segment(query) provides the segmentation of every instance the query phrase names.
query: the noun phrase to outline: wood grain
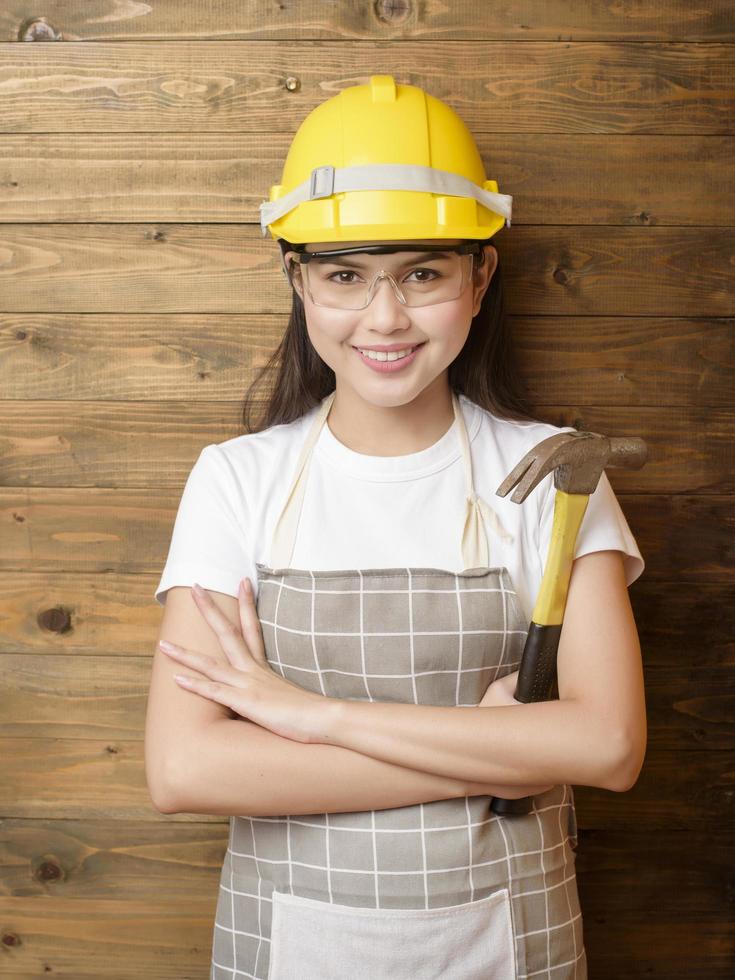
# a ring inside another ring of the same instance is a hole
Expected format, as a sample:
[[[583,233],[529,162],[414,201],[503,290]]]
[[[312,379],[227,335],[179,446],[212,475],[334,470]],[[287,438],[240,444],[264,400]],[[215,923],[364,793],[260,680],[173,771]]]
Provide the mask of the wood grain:
[[[145,820],[179,819],[200,821],[214,820],[216,815],[194,814],[160,814],[152,805],[145,781],[143,746],[141,739],[17,738],[2,736],[0,746],[5,760],[0,783],[6,817],[33,819],[54,817],[60,819]],[[690,830],[717,823],[726,827],[732,822],[732,767],[721,752],[703,750],[700,744],[696,749],[670,751],[657,748],[646,760],[639,781],[625,796],[590,787],[580,787],[579,822],[585,828],[612,827],[623,830],[632,824],[643,824],[652,832],[664,829]]]
[[[281,340],[288,314],[126,314],[0,313],[0,390],[6,400],[111,401],[153,402],[185,398],[187,402],[239,401]],[[735,319],[728,317],[555,316],[510,314],[509,322],[519,354],[520,370],[536,408],[567,403],[638,407],[731,408],[735,386]]]
[[[311,109],[344,88],[367,82],[372,74],[383,73],[422,88],[456,108],[473,133],[656,134],[731,135],[735,92],[735,60],[730,43],[699,44],[639,41],[629,43],[559,40],[551,41],[410,40],[386,44],[382,39],[350,40],[347,45],[326,40],[300,41],[274,40],[216,42],[212,40],[109,43],[101,42],[9,45],[4,49],[0,74],[0,131],[11,133],[228,133],[293,134]]]
[[[34,572],[47,577],[65,572],[133,574],[151,572],[163,566],[183,486],[183,482],[168,490],[153,484],[149,489],[14,487],[0,487],[0,519],[5,529],[0,557],[0,572]],[[646,563],[645,578],[634,584],[635,589],[649,582],[732,583],[735,567],[733,560],[733,525],[735,518],[732,494],[617,493],[618,500]],[[611,482],[617,481],[614,469],[609,471]]]
[[[50,963],[63,978],[134,980],[135,974],[174,980],[206,977],[220,867],[227,841],[225,823],[206,823],[37,819],[4,819],[0,855],[6,882],[16,895],[0,897],[4,936],[30,940],[6,946],[5,968],[11,968],[13,980],[32,980]],[[652,835],[645,827],[628,826],[621,828],[581,829],[576,857],[579,894],[585,914],[584,929],[591,976],[636,977],[659,975],[685,980],[690,977],[727,976],[731,959],[727,943],[730,909],[721,899],[733,875],[733,835],[708,836],[704,830],[679,831],[664,827]],[[154,900],[160,893],[168,896],[165,904]]]
[[[82,741],[105,740],[142,741],[151,664],[156,636],[151,634],[141,645],[141,657],[123,653],[76,655],[73,650],[64,648],[61,653],[2,653],[3,686],[0,690],[0,737],[24,740],[72,739]],[[648,716],[648,753],[705,750],[722,753],[735,749],[735,688],[732,663],[712,664],[718,650],[709,648],[705,659],[709,662],[703,681],[699,678],[703,665],[696,649],[672,646],[668,635],[660,631],[644,647],[644,669]],[[104,778],[95,780],[95,791],[104,794]],[[732,590],[721,589],[721,598],[732,597]]]
[[[547,422],[646,438],[651,456],[643,471],[607,471],[647,565],[630,592],[643,652],[650,742],[641,778],[625,795],[576,786],[579,844],[576,855],[590,978],[723,979],[732,975],[733,917],[734,457],[733,125],[735,98],[735,23],[730,0],[704,4],[534,1],[501,5],[380,0],[369,3],[130,3],[12,0],[0,9],[0,526],[0,790],[1,974],[20,980],[53,974],[61,980],[197,980],[207,975],[219,873],[227,842],[226,818],[192,814],[161,815],[152,807],[144,781],[143,732],[150,664],[162,610],[153,601],[185,478],[203,446],[242,434],[241,397],[280,339],[291,303],[272,238],[260,236],[258,206],[279,178],[292,136],[306,115],[326,98],[379,72],[422,87],[457,109],[476,139],[489,177],[514,198],[513,225],[495,237],[505,275],[506,306],[536,414]]]
[[[141,134],[6,134],[0,144],[0,222],[66,222],[259,223],[259,204],[268,198],[270,185],[279,181],[291,134],[277,134],[265,140],[257,133],[151,133]],[[735,208],[735,178],[732,167],[733,135],[653,135],[541,133],[512,133],[479,133],[476,140],[489,178],[498,179],[500,191],[513,193],[513,234],[520,225],[620,225],[632,227],[683,226],[726,227],[732,225]],[[682,174],[696,174],[682,187]]]
[[[89,572],[60,573],[12,571],[1,574],[0,653],[45,656],[71,655],[85,657],[96,655],[141,657],[152,653],[161,611],[152,599],[163,565],[162,560],[154,575],[126,574],[103,568],[104,574]],[[646,665],[658,667],[676,664],[700,671],[700,681],[707,669],[735,665],[734,616],[735,604],[731,576],[728,582],[679,580],[676,568],[668,567],[662,580],[649,582],[647,572],[630,588]],[[684,690],[687,697],[696,696],[697,687]]]
[[[326,5],[285,1],[271,6],[219,0],[215,11],[207,4],[188,4],[183,13],[180,0],[159,0],[154,4],[115,4],[113,17],[107,0],[46,0],[42,8],[51,28],[65,41],[194,40],[274,39],[307,42],[324,38],[351,44],[357,39],[380,38],[405,44],[406,39],[474,40],[478,39],[539,40],[623,40],[632,43],[648,40],[692,42],[735,39],[731,7],[727,0],[711,0],[705,5],[684,5],[674,0],[659,0],[654,4],[637,5],[634,10],[614,0],[596,0],[595,5],[570,4],[564,0],[527,0],[521,5],[478,4],[472,0],[455,0],[450,4],[418,4],[405,0],[359,4],[341,0]],[[15,41],[39,9],[22,0],[14,0],[0,10],[0,40]]]
[[[171,401],[163,403],[131,402],[38,402],[6,402],[3,406],[5,420],[0,439],[0,479],[5,486],[104,488],[181,487],[202,446],[240,436],[240,403]],[[702,410],[551,405],[537,412],[544,422],[610,435],[635,435],[646,439],[650,455],[643,470],[610,469],[608,475],[615,492],[660,492],[664,486],[670,493],[735,493],[734,447],[731,434],[735,409],[706,409]]]
[[[291,306],[291,289],[282,276],[277,249],[251,226],[105,224],[76,226],[62,224],[0,225],[0,251],[6,255],[3,303],[7,312],[129,313],[287,314]],[[497,246],[503,263],[507,313],[516,314],[703,316],[718,317],[735,315],[735,294],[731,287],[734,235],[726,228],[637,228],[574,226],[563,231],[550,227],[527,226],[512,229],[512,237],[502,238],[510,229],[501,230]]]

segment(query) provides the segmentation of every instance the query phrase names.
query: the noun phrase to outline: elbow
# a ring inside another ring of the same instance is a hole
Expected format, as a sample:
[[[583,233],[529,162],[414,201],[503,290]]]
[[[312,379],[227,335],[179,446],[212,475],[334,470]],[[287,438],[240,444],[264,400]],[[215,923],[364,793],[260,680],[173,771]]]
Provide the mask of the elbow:
[[[643,766],[646,748],[646,738],[644,734],[641,738],[633,738],[628,735],[618,734],[616,743],[619,747],[609,774],[606,788],[614,792],[627,792],[636,784]]]
[[[157,791],[156,793],[150,792],[151,801],[154,808],[161,814],[173,814],[182,812],[180,807],[173,796],[173,795],[164,791]]]
[[[175,783],[170,774],[170,769],[164,766],[159,767],[156,771],[146,765],[146,780],[149,794],[153,807],[161,814],[172,814],[181,812],[175,788]]]

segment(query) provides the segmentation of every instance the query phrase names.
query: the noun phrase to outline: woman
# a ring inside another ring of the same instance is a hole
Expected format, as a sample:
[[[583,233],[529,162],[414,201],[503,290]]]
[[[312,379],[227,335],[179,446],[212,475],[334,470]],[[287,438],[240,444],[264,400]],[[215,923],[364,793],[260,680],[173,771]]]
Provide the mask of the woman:
[[[370,781],[340,801],[305,810],[317,789],[281,790],[252,741],[246,817],[213,802],[226,772],[243,779],[245,752],[224,769],[212,739],[190,742],[191,769],[179,764],[178,794],[166,813],[195,806],[232,815],[214,929],[211,977],[311,978],[585,978],[587,969],[575,872],[576,823],[571,783],[624,791],[636,781],[645,748],[645,714],[640,649],[626,589],[643,571],[642,558],[604,472],[579,531],[558,660],[558,700],[521,705],[512,698],[523,645],[549,542],[555,492],[550,475],[518,506],[493,491],[526,451],[560,429],[525,414],[501,310],[497,252],[488,240],[510,220],[512,200],[487,179],[472,135],[452,109],[420,90],[379,74],[320,105],[304,120],[290,148],[281,181],[261,208],[263,230],[277,240],[295,304],[280,351],[281,370],[260,429],[202,450],[182,496],[169,555],[155,596],[200,582],[190,593],[224,655],[215,659],[189,641],[165,650],[187,695],[227,710],[230,727],[240,719],[289,741],[292,781],[299,782],[303,747],[349,751],[353,764],[383,764],[393,796]],[[164,675],[157,665],[156,702],[148,705],[147,766],[152,774]],[[534,796],[531,813],[505,817],[490,812],[491,796]],[[414,778],[439,780],[400,798],[397,787]],[[212,594],[237,597],[237,613],[228,615]],[[324,754],[323,783],[343,777]]]

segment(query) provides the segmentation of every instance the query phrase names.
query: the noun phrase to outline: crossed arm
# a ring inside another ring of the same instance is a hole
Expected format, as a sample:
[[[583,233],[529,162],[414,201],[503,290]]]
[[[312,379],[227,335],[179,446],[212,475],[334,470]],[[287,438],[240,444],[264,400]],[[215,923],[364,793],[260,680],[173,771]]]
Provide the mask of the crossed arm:
[[[497,783],[571,783],[624,791],[634,784],[642,767],[646,744],[645,701],[640,646],[626,587],[621,551],[591,552],[574,561],[558,654],[558,700],[497,707],[452,707],[374,702],[335,701],[325,727],[324,739],[373,757],[454,778]]]
[[[366,810],[482,793],[509,797],[527,795],[536,786],[566,782],[623,791],[633,785],[642,767],[646,740],[645,704],[640,648],[624,578],[621,552],[611,551],[590,554],[574,561],[558,658],[559,701],[500,707],[457,708],[375,702],[336,701],[325,714],[321,744],[306,744],[285,739],[252,723],[220,714],[198,730],[195,745],[179,756],[179,771],[167,777],[165,792],[159,789],[157,806],[161,811],[259,815]]]

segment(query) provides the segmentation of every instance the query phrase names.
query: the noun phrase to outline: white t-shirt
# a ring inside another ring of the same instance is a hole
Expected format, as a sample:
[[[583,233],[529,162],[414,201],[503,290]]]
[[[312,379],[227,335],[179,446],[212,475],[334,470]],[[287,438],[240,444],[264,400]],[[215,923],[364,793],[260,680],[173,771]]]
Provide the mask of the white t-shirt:
[[[334,436],[327,421],[322,427],[311,458],[291,568],[312,570],[402,567],[428,567],[462,571],[461,539],[465,512],[466,487],[456,421],[438,441],[422,451],[399,456],[371,456],[352,451]],[[256,560],[270,566],[270,547],[275,524],[283,506],[300,450],[319,405],[298,420],[205,446],[188,475],[178,509],[168,556],[154,598],[164,606],[166,589],[199,583],[202,587],[236,596],[240,579],[248,575],[257,594]],[[522,456],[546,437],[575,429],[538,422],[518,422],[500,418],[459,394],[471,449],[475,490],[497,514],[504,533],[488,526],[489,566],[506,566],[529,622],[540,584],[551,534],[555,491],[552,472],[518,505],[494,492]],[[576,542],[575,557],[612,548],[623,552],[628,586],[642,574],[644,561],[604,470],[596,489],[590,498]]]

